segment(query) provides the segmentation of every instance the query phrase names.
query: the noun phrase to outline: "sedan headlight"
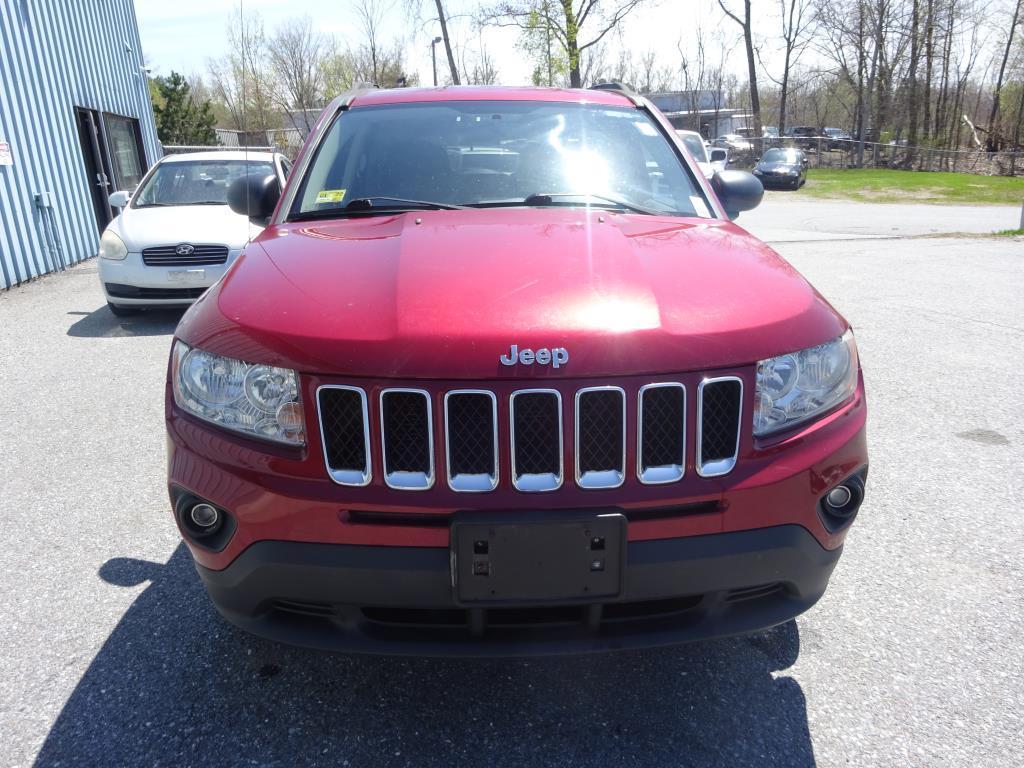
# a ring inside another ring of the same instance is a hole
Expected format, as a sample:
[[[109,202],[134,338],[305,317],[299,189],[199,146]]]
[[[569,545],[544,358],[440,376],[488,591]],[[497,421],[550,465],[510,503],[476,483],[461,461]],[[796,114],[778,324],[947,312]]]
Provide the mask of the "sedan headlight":
[[[175,401],[180,408],[199,418],[230,430],[290,445],[304,445],[304,415],[298,392],[298,376],[294,370],[266,365],[252,364],[206,352],[177,341],[172,352],[172,379]]]
[[[108,229],[103,232],[100,239],[99,248],[99,257],[112,260],[124,260],[128,252],[124,243],[120,237],[112,231]]]
[[[852,331],[848,330],[843,336],[826,343],[796,352],[760,361],[757,368],[753,432],[755,436],[765,436],[810,420],[850,397],[857,388],[859,366],[857,349]]]

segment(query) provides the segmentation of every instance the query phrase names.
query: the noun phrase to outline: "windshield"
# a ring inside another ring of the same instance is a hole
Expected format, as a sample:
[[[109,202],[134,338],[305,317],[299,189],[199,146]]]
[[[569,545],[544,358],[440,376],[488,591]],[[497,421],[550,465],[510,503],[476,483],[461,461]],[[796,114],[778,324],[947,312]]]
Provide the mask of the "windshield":
[[[357,108],[341,113],[329,130],[299,188],[291,217],[332,216],[341,212],[406,209],[415,201],[452,206],[592,205],[677,215],[709,215],[701,193],[667,138],[644,112],[631,108],[525,101],[481,101],[403,104]]]
[[[789,163],[793,163],[798,162],[798,154],[795,150],[789,149],[783,149],[775,148],[767,151],[763,156],[762,162]]]
[[[698,162],[707,162],[708,160],[706,152],[706,148],[702,139],[695,135],[691,134],[680,134],[681,139],[687,148]]]
[[[227,205],[227,189],[231,182],[247,173],[260,176],[274,175],[272,163],[240,160],[219,160],[215,161],[174,161],[160,164],[133,198],[132,208],[161,206],[208,205]]]

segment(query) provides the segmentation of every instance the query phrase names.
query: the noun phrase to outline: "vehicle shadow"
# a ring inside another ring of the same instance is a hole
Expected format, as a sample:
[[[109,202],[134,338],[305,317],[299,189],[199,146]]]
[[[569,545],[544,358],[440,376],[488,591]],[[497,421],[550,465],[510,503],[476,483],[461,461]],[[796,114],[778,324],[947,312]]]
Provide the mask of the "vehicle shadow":
[[[97,338],[136,337],[172,335],[184,312],[184,308],[174,309],[147,310],[125,317],[115,317],[105,304],[99,308],[89,313],[72,312],[67,314],[74,316],[85,314],[68,328],[67,335],[73,337]]]
[[[183,544],[165,565],[117,557],[100,567],[100,576],[111,585],[149,584],[115,628],[66,703],[37,757],[36,765],[242,765],[464,765],[814,766],[803,692],[792,678],[772,675],[794,664],[800,647],[795,621],[757,637],[708,642],[667,650],[527,661],[410,659],[323,654],[271,644],[247,635],[224,624],[207,599]]]

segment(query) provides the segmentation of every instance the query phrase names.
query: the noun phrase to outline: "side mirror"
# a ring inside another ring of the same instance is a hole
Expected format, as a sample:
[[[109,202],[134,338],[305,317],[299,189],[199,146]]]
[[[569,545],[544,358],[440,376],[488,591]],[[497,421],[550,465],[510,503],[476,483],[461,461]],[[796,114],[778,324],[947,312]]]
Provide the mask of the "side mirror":
[[[108,196],[109,205],[114,208],[122,209],[126,207],[130,200],[131,193],[127,191],[116,191]]]
[[[265,224],[273,212],[281,196],[281,185],[276,175],[269,174],[265,176],[249,175],[240,177],[230,184],[227,191],[227,201],[231,210],[256,222]]]
[[[713,148],[710,152],[710,162],[725,162],[727,159],[727,152],[725,149],[717,148]]]
[[[711,180],[711,185],[731,221],[736,219],[741,212],[751,210],[757,207],[763,198],[764,190],[761,182],[752,174],[745,171],[727,170],[716,173]]]

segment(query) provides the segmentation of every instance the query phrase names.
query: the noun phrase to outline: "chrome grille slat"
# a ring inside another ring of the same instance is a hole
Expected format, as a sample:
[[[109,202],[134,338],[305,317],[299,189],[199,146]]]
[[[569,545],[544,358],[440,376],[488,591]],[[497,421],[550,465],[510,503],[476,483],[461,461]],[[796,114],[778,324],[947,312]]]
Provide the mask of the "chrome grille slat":
[[[317,389],[317,406],[325,461],[330,477],[338,484],[352,486],[366,486],[371,480],[369,425],[366,392],[360,388],[342,385],[324,385]]]
[[[696,448],[697,452],[696,461],[697,473],[703,477],[717,477],[730,473],[737,461],[742,420],[743,381],[734,375],[704,379],[698,387],[698,403]]]
[[[553,491],[559,488],[563,481],[563,427],[561,393],[556,389],[526,389],[513,392],[510,397],[511,476],[514,487],[519,490],[529,492]]]
[[[193,245],[193,251],[189,254],[184,255],[176,253],[177,245],[170,245],[166,246],[156,246],[143,249],[142,254],[144,264],[151,266],[190,266],[217,265],[226,263],[229,253],[227,246],[221,245]]]
[[[445,393],[445,445],[447,481],[452,490],[460,492],[484,492],[494,490],[498,482],[498,446],[497,399],[493,392],[482,390],[455,390]]]
[[[402,490],[425,490],[431,488],[434,482],[434,454],[431,398],[426,390],[402,388],[382,389],[380,400],[381,445],[384,471],[384,481],[389,487]]]
[[[685,475],[686,438],[686,388],[681,382],[666,382],[643,385],[639,390],[637,404],[637,476],[640,483],[652,485],[676,482]]]
[[[575,397],[575,482],[582,488],[593,489],[618,487],[624,482],[626,457],[625,424],[626,418],[624,390],[618,387],[606,386],[584,388],[577,391]]]

